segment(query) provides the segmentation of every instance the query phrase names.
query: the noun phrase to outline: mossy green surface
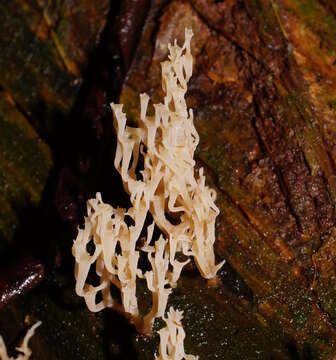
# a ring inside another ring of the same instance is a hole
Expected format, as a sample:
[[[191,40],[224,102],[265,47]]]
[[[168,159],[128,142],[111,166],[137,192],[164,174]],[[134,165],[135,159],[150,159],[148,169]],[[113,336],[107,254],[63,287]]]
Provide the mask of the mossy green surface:
[[[13,101],[7,93],[2,92],[0,95],[0,197],[1,208],[0,225],[0,239],[9,241],[13,238],[16,228],[19,223],[18,215],[30,208],[37,208],[39,204],[52,164],[52,159],[50,149],[39,137],[33,128],[22,114],[16,107]]]

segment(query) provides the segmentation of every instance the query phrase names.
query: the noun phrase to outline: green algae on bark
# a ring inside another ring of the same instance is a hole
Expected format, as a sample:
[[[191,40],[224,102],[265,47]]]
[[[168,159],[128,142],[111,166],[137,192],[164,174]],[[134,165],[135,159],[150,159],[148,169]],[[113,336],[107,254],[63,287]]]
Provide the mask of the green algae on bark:
[[[0,197],[1,208],[0,211],[0,239],[12,240],[19,221],[18,214],[20,214],[26,209],[31,207],[35,208],[39,206],[40,199],[52,165],[51,153],[49,148],[39,137],[33,128],[24,116],[16,107],[12,99],[8,93],[2,92],[0,94]]]
[[[35,128],[45,136],[53,136],[55,131],[65,119],[74,104],[90,52],[97,44],[99,40],[99,35],[106,23],[109,4],[107,0],[96,2],[82,2],[78,1],[62,2],[52,5],[43,1],[34,2],[28,1],[12,1],[0,4],[0,47],[2,51],[0,58],[0,86],[10,93],[14,99],[26,113]]]

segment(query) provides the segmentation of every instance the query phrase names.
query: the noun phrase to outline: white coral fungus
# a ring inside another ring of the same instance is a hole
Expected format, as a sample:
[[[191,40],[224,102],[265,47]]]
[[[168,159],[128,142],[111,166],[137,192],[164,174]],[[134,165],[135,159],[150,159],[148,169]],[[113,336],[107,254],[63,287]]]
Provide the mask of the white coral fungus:
[[[0,337],[0,359],[3,360],[28,360],[30,357],[32,353],[31,349],[28,347],[28,343],[34,334],[36,329],[37,328],[41,325],[41,321],[39,321],[33,325],[27,332],[22,342],[21,346],[16,348],[16,349],[20,354],[17,355],[17,357],[9,357],[8,355],[6,346],[2,337],[1,335]]]
[[[182,325],[183,311],[176,311],[171,306],[167,314],[167,318],[162,319],[166,322],[166,326],[158,331],[160,337],[159,354],[155,359],[160,360],[197,360],[198,356],[191,355],[185,354],[184,345],[185,332]]]
[[[193,59],[190,50],[192,31],[186,29],[184,47],[169,44],[169,60],[162,63],[162,87],[165,94],[163,103],[154,104],[154,116],[146,115],[149,99],[147,94],[140,94],[141,113],[138,128],[126,126],[126,115],[122,112],[122,104],[111,104],[114,115],[114,122],[117,133],[117,145],[114,165],[120,174],[126,191],[129,193],[132,206],[128,211],[120,208],[115,209],[102,201],[100,194],[88,201],[88,211],[84,228],[78,230],[78,235],[73,246],[73,254],[76,260],[76,293],[84,297],[89,309],[94,312],[109,307],[127,313],[137,326],[139,331],[150,332],[155,318],[164,316],[169,294],[175,286],[184,266],[189,260],[181,262],[176,259],[178,252],[185,257],[192,256],[202,276],[208,279],[214,278],[222,263],[216,265],[213,246],[215,239],[215,219],[219,212],[215,202],[216,192],[205,185],[205,177],[201,168],[195,178],[194,171],[195,162],[193,158],[199,138],[193,123],[193,112],[187,109],[185,98],[188,82],[191,76]],[[136,294],[136,279],[145,279],[148,288],[152,293],[152,308],[147,315],[140,316]],[[147,239],[141,249],[138,241],[148,213],[152,215],[154,223],[147,228]],[[143,274],[137,265],[141,251],[146,252],[152,269]],[[94,286],[88,283],[89,269],[95,264],[96,273],[100,279],[98,284]],[[110,289],[111,284],[120,291],[121,303],[112,298]],[[163,234],[157,241],[152,240],[154,225],[158,226]],[[144,167],[142,171],[137,170],[138,161],[142,156]],[[91,255],[87,248],[93,242],[94,248]],[[97,302],[96,295],[101,293],[101,301]],[[127,226],[127,218],[131,220],[132,226]]]

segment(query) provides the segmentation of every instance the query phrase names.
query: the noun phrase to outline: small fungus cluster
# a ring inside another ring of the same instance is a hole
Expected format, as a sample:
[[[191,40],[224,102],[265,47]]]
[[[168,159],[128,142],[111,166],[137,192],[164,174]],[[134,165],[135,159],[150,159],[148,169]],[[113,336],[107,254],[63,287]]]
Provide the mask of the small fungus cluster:
[[[186,354],[184,348],[184,344],[185,332],[182,325],[182,316],[183,312],[175,310],[171,307],[167,313],[167,318],[162,318],[166,324],[166,326],[158,331],[160,338],[159,355],[154,358],[157,360],[183,360],[181,359],[190,360],[198,360],[198,356]]]
[[[16,358],[12,357],[9,357],[8,355],[6,346],[2,337],[1,335],[0,337],[0,359],[3,360],[28,360],[30,357],[32,353],[31,349],[28,346],[29,340],[31,339],[35,332],[36,328],[37,328],[41,325],[41,321],[35,323],[27,332],[22,342],[21,346],[16,348],[16,349],[19,353]]]

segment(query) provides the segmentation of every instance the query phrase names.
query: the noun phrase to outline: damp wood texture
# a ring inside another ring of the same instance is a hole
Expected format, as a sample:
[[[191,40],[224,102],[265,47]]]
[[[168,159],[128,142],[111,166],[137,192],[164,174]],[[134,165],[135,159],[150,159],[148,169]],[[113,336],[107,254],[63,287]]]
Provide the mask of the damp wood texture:
[[[119,2],[61,2],[53,7],[48,2],[12,1],[0,4],[0,205],[0,235],[10,252],[22,243],[22,213],[33,207],[52,229],[38,232],[47,251],[43,261],[49,264],[42,285],[3,307],[0,314],[0,331],[10,348],[29,325],[40,319],[43,323],[30,343],[36,359],[82,359],[83,353],[89,359],[153,359],[159,337],[147,339],[138,335],[121,316],[108,311],[92,315],[74,294],[73,266],[70,252],[74,232],[85,210],[85,201],[99,191],[114,206],[129,207],[129,200],[112,168],[116,141],[108,102],[123,102],[130,125],[135,125],[139,115],[139,93],[147,92],[156,103],[162,96],[160,63],[168,55],[167,43],[176,37],[182,45],[185,27],[193,29],[192,48],[194,67],[187,94],[187,105],[194,109],[195,125],[201,139],[196,154],[197,166],[203,167],[208,184],[217,190],[216,203],[220,210],[217,220],[215,249],[218,260],[226,259],[218,287],[210,287],[191,264],[186,267],[168,305],[184,312],[183,326],[188,335],[185,342],[186,353],[199,355],[200,359],[313,359],[330,360],[336,352],[336,6],[332,0],[225,0],[127,1]],[[140,287],[139,300],[145,307],[151,295]],[[34,230],[29,226],[25,242],[36,242]],[[23,324],[27,312],[32,322]],[[42,192],[46,200],[40,204]],[[118,332],[112,324],[118,324]]]

